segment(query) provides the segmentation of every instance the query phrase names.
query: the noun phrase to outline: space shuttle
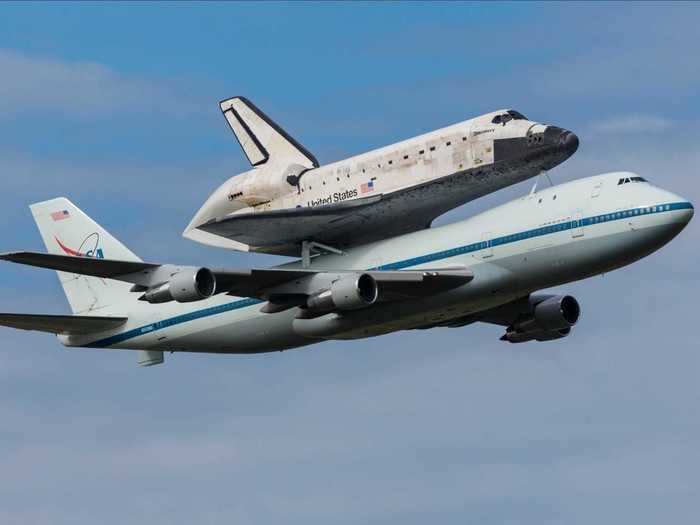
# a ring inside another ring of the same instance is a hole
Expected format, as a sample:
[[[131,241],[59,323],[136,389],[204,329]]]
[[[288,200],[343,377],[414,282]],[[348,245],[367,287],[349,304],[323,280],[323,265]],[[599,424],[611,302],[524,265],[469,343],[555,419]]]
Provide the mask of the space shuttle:
[[[436,217],[467,202],[550,170],[570,157],[578,149],[579,141],[574,133],[560,127],[538,123],[511,109],[498,110],[387,146],[322,166],[316,157],[245,97],[235,97],[220,102],[221,111],[253,169],[228,179],[213,193],[195,215],[183,233],[184,237],[203,244],[235,250],[301,257],[308,262],[309,258],[322,253],[342,253],[344,249],[428,228]]]

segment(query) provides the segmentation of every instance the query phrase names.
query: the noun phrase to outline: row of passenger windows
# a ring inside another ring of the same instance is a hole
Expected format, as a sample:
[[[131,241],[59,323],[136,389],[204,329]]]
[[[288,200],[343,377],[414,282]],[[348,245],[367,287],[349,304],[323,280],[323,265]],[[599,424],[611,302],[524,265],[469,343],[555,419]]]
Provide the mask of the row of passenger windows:
[[[637,176],[633,177],[630,177],[620,178],[618,182],[618,185],[620,185],[632,182],[648,182],[644,178]]]
[[[603,222],[614,219],[658,212],[666,211],[670,211],[670,205],[662,205],[660,206],[653,206],[613,213],[613,214],[594,217],[590,220],[593,222]]]

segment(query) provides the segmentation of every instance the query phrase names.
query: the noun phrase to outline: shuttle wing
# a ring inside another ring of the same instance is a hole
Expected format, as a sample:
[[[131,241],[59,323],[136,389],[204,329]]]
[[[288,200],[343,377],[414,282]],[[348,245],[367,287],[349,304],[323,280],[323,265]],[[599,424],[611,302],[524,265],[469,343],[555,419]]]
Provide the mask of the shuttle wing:
[[[382,193],[323,205],[233,214],[198,225],[195,230],[227,242],[233,246],[242,245],[249,251],[292,256],[299,256],[302,241],[313,241],[323,243],[339,249],[384,239],[428,228],[435,218],[461,204],[490,193],[491,189],[477,177],[463,177],[451,176],[421,184],[413,185],[388,193]]]
[[[340,248],[369,242],[427,228],[433,219],[441,210],[423,210],[409,200],[401,199],[399,195],[377,195],[337,203],[312,207],[304,207],[233,215],[197,226],[199,230],[250,246],[251,251],[293,256],[299,256],[302,241],[316,241]]]
[[[197,229],[255,247],[257,251],[298,255],[299,251],[298,245],[305,240],[313,240],[318,242],[331,241],[337,245],[343,246],[343,235],[348,244],[354,243],[356,237],[362,235],[362,226],[373,222],[380,211],[376,206],[382,199],[381,195],[346,201],[338,203],[313,207],[304,207],[233,215],[217,221],[213,221],[200,225]]]
[[[270,162],[279,163],[285,166],[292,164],[299,164],[309,168],[319,167],[316,157],[287,133],[248,99],[238,96],[220,102],[220,107],[231,129],[235,135],[251,165],[257,166]]]

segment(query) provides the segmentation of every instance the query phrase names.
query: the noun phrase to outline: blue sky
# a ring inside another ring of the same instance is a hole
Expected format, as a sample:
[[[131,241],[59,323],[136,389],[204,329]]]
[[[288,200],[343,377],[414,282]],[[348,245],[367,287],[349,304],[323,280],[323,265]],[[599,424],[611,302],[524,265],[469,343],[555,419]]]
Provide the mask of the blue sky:
[[[668,247],[627,269],[561,288],[579,298],[585,314],[570,338],[549,344],[505,345],[492,325],[402,333],[364,341],[324,343],[304,350],[252,357],[175,355],[162,367],[139,369],[131,352],[63,349],[48,335],[1,330],[0,338],[0,522],[9,524],[156,523],[324,524],[514,523],[694,523],[700,491],[699,357],[696,326],[698,227],[693,223]],[[211,249],[181,239],[180,232],[213,188],[248,166],[218,110],[218,100],[240,94],[250,97],[325,163],[502,107],[514,107],[533,119],[573,129],[582,141],[577,155],[550,173],[555,182],[621,169],[631,170],[698,203],[700,65],[698,61],[700,9],[697,4],[435,4],[0,4],[0,111],[1,249],[43,249],[26,205],[62,194],[69,197],[147,260],[234,266],[271,265],[275,259]],[[0,274],[0,311],[68,312],[68,307],[52,272],[4,265]],[[527,182],[452,211],[439,222],[458,220],[530,190]]]

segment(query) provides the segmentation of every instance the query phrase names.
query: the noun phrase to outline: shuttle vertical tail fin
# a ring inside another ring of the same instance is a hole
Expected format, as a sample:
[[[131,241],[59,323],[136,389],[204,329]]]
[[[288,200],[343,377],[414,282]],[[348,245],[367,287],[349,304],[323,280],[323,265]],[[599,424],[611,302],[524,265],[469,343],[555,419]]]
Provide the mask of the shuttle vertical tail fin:
[[[299,164],[307,168],[319,167],[317,159],[306,149],[250,101],[243,97],[234,97],[221,102],[220,107],[228,123],[242,147],[247,158],[253,166],[258,166],[269,162],[282,165],[286,167],[292,164]]]
[[[31,211],[48,252],[56,254],[76,256],[115,259],[129,261],[141,261],[138,257],[119,241],[66,198],[60,197],[30,205]],[[58,276],[73,313],[80,314],[92,312],[126,299],[131,285],[124,282],[57,271]]]

